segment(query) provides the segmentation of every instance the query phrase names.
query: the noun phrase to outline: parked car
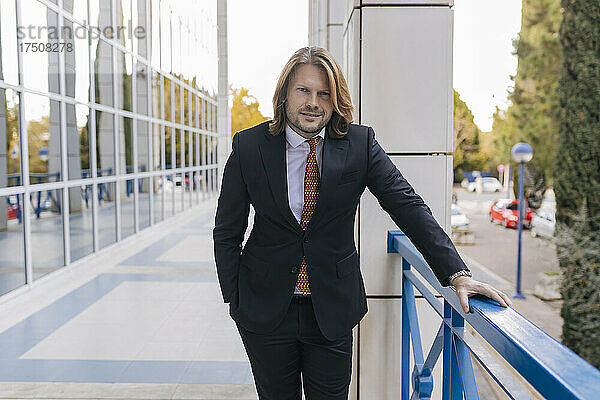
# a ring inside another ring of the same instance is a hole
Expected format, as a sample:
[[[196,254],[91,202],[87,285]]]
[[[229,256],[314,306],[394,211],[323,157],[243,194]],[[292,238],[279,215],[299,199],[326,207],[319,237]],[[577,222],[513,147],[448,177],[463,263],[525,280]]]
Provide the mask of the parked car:
[[[466,189],[471,192],[497,192],[501,191],[503,187],[501,183],[499,182],[497,178],[493,177],[479,177],[473,182],[468,182]]]
[[[457,205],[453,204],[451,206],[451,227],[453,231],[466,231],[470,230],[470,222],[468,218],[461,210]]]
[[[492,223],[496,222],[500,223],[505,227],[517,228],[519,219],[518,210],[518,200],[503,199],[499,199],[492,204],[489,213],[489,218]],[[524,222],[523,220],[523,227],[527,228],[531,228],[532,214],[531,210],[527,205],[525,200],[526,213]]]
[[[553,210],[545,209],[540,209],[537,214],[533,216],[531,224],[531,235],[534,237],[539,236],[547,238],[552,238],[554,234],[555,226],[555,214]]]

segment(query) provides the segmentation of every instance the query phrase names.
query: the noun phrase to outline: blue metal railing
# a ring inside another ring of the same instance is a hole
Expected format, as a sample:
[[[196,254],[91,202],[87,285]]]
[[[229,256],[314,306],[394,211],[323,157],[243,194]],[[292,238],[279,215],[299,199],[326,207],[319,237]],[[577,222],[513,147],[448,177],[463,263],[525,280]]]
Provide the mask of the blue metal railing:
[[[525,380],[540,394],[549,399],[584,399],[595,400],[600,398],[600,371],[548,335],[511,308],[503,308],[490,299],[470,298],[470,314],[464,314],[453,287],[442,287],[421,254],[401,231],[388,231],[388,253],[399,253],[402,257],[403,278],[402,283],[402,400],[430,398],[434,384],[431,371],[442,354],[442,400],[473,399],[479,399],[471,359],[472,355],[511,399],[531,398],[529,391],[516,381],[512,372],[501,366],[497,355],[492,355],[481,341],[473,336],[465,327],[465,321]],[[422,346],[415,300],[414,286],[443,320],[426,358]],[[414,366],[410,377],[410,349],[412,343]],[[439,298],[428,287],[426,283],[435,289],[443,298]]]

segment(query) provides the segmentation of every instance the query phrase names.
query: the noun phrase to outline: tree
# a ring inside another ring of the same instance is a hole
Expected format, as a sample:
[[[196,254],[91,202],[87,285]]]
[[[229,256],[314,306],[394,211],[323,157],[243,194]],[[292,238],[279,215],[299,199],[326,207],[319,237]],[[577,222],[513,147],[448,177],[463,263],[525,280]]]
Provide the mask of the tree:
[[[559,141],[554,174],[554,184],[557,208],[557,221],[556,232],[558,257],[563,276],[561,289],[564,301],[561,313],[563,318],[563,342],[596,367],[600,367],[600,112],[600,3],[596,0],[562,0],[563,20],[560,30],[563,58],[559,86],[559,95],[561,111]]]
[[[453,160],[454,182],[460,182],[463,178],[462,173],[466,171],[485,170],[489,155],[485,154],[480,143],[481,132],[474,122],[472,113],[464,101],[461,100],[458,93],[454,91],[453,148]]]
[[[236,89],[230,86],[230,89],[233,95],[233,104],[231,110],[231,130],[232,138],[235,133],[266,121],[268,118],[264,117],[258,109],[259,103],[255,97],[249,94],[248,89],[243,88]]]

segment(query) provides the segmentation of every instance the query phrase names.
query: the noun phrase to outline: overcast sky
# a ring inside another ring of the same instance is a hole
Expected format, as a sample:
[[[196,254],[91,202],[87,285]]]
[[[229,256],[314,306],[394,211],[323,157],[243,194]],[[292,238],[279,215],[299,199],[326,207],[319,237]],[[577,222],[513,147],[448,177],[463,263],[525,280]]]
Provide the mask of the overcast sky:
[[[517,60],[512,54],[512,40],[519,34],[521,17],[521,0],[455,0],[454,11],[454,87],[473,112],[476,124],[484,131],[491,131],[492,117],[496,105],[504,109],[508,107],[507,92],[512,85],[510,75],[516,74]],[[256,1],[238,0],[228,0],[228,27],[229,81],[235,87],[245,86],[258,100],[262,114],[271,117],[273,113],[271,102],[274,88],[280,70],[293,51],[308,44],[308,0],[260,0]]]

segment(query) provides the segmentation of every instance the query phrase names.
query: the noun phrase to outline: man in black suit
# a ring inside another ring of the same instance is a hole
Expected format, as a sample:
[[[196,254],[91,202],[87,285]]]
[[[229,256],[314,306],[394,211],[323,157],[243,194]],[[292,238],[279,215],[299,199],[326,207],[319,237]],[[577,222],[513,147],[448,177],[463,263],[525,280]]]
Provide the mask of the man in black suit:
[[[384,209],[421,252],[443,285],[454,285],[464,310],[468,313],[468,296],[481,292],[506,307],[510,302],[507,296],[487,284],[475,281],[447,235],[434,219],[429,208],[407,182],[377,142],[372,127],[351,124],[352,105],[346,82],[337,63],[326,50],[316,47],[306,47],[295,52],[282,71],[274,95],[274,119],[236,134],[233,140],[233,149],[225,167],[213,234],[216,265],[224,301],[230,303],[230,314],[236,323],[250,361],[260,399],[301,399],[302,385],[307,399],[347,399],[351,372],[352,348],[352,329],[367,312],[366,296],[354,239],[354,220],[361,195],[367,186]],[[241,247],[247,226],[250,203],[255,211],[253,227],[245,246]]]

